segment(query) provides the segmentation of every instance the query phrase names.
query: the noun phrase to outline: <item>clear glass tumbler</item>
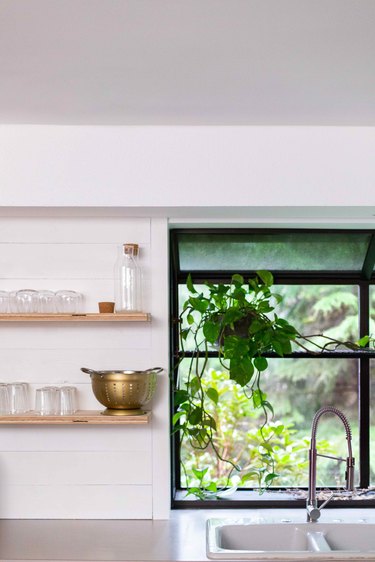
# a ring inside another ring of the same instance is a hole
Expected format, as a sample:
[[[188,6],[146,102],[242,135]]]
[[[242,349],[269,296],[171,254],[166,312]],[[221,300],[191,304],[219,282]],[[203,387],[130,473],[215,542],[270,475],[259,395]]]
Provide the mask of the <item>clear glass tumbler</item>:
[[[0,415],[6,415],[11,413],[10,404],[9,389],[8,384],[4,383],[0,383]]]
[[[0,313],[8,313],[9,311],[9,293],[6,291],[1,290],[0,293]]]
[[[8,385],[9,392],[10,406],[10,410],[12,414],[21,414],[25,413],[29,411],[29,387],[28,383],[24,382],[15,382]]]
[[[35,410],[37,414],[42,415],[55,415],[58,413],[59,405],[59,388],[51,386],[52,387],[44,387],[36,389],[35,404]]]
[[[24,314],[34,313],[38,312],[37,307],[37,294],[38,292],[32,289],[23,289],[16,292],[15,299],[15,306],[18,313],[26,313]]]
[[[74,414],[77,410],[76,387],[72,386],[67,386],[59,388],[59,415],[67,415]]]
[[[56,295],[53,291],[47,290],[41,290],[37,292],[35,297],[36,305],[36,309],[38,313],[56,313],[56,299],[57,301]]]
[[[16,300],[17,291],[13,291],[9,292],[9,312],[12,313],[18,313],[17,301]]]
[[[56,292],[56,302],[57,312],[61,313],[76,314],[82,312],[83,296],[81,293],[75,291],[69,290],[61,290]]]

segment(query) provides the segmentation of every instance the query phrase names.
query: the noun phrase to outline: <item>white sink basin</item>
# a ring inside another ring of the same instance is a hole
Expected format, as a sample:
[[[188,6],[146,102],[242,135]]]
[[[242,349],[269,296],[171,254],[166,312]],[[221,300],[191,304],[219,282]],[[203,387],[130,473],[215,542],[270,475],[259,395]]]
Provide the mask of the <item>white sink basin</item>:
[[[363,522],[353,523],[299,523],[285,522],[275,523],[255,522],[250,519],[231,520],[225,519],[208,519],[207,524],[207,557],[212,559],[235,560],[375,560],[375,524]]]

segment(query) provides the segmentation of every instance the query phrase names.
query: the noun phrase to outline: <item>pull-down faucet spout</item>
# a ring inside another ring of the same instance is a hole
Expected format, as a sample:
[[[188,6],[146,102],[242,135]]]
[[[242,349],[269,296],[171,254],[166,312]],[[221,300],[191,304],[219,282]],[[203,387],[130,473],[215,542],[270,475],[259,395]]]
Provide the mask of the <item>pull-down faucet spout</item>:
[[[345,475],[346,483],[346,491],[354,491],[354,467],[355,461],[352,452],[351,438],[352,440],[350,425],[345,415],[339,410],[332,406],[322,407],[317,411],[313,419],[312,425],[311,440],[309,454],[309,471],[308,494],[307,502],[306,506],[307,510],[307,521],[316,522],[319,518],[321,513],[321,509],[329,502],[333,495],[333,493],[319,508],[317,504],[316,486],[317,456],[324,457],[346,462],[346,471]],[[343,423],[346,433],[348,451],[348,455],[346,459],[327,455],[319,454],[316,448],[316,438],[318,422],[321,416],[326,413],[333,413],[339,417]]]

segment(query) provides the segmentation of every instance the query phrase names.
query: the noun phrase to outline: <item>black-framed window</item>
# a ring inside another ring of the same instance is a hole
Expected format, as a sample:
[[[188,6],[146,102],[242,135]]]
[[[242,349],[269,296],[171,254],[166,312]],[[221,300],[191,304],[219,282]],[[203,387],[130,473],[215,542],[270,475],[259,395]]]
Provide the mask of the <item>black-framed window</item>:
[[[282,313],[297,328],[315,327],[342,338],[358,339],[370,333],[375,317],[375,280],[373,274],[375,259],[375,230],[273,229],[172,229],[170,236],[171,260],[171,371],[177,379],[178,373],[183,377],[184,363],[179,345],[177,318],[186,296],[184,292],[188,273],[197,286],[205,282],[228,283],[233,273],[240,273],[246,278],[254,275],[258,269],[266,269],[272,272],[278,293],[283,294]],[[281,445],[282,466],[287,466],[286,455],[290,455],[290,465],[306,463],[295,449],[306,455],[308,446],[302,447],[309,435],[313,413],[328,400],[347,413],[352,425],[354,450],[357,461],[356,486],[363,489],[375,484],[375,461],[371,460],[371,446],[375,447],[375,410],[371,398],[375,390],[375,353],[342,351],[328,352],[318,357],[308,351],[303,352],[295,351],[283,358],[269,356],[269,367],[265,383],[271,398],[276,396],[280,411],[276,413],[277,422],[288,428],[288,443]],[[172,439],[173,507],[192,507],[191,503],[183,499],[186,482],[181,467],[181,456],[185,455],[184,462],[194,463],[194,456],[180,444],[178,433]],[[244,490],[234,496],[230,506],[240,507],[262,505],[275,501],[275,495],[249,498],[249,492]],[[307,469],[304,482],[303,469],[296,484],[296,475],[292,466],[276,486],[279,491],[297,487],[305,488],[307,484]],[[338,467],[333,464],[326,466],[320,477],[322,487],[334,488],[341,485]],[[333,447],[336,453],[346,454],[340,447],[342,432],[331,419],[323,424],[333,443],[321,446]],[[230,500],[206,502],[194,501],[194,507],[228,507]],[[282,495],[276,505],[298,507],[303,502]],[[208,368],[215,374],[217,353],[211,350]],[[237,438],[239,442],[249,437],[251,423]],[[347,501],[345,505],[354,505],[355,501]],[[238,400],[228,394],[228,400]],[[190,357],[187,349],[185,357]]]

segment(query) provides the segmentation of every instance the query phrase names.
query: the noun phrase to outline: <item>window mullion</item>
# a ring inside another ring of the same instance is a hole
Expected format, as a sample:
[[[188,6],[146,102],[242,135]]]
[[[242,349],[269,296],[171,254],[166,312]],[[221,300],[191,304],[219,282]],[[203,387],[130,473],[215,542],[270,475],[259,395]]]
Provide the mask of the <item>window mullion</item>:
[[[370,357],[364,357],[359,360],[359,375],[358,382],[359,386],[358,390],[359,400],[359,446],[360,456],[359,463],[360,479],[359,486],[366,489],[369,485],[370,475]],[[367,335],[370,329],[369,322],[370,315],[369,310],[370,305],[369,292],[369,283],[361,283],[359,287],[359,327],[360,337]]]

